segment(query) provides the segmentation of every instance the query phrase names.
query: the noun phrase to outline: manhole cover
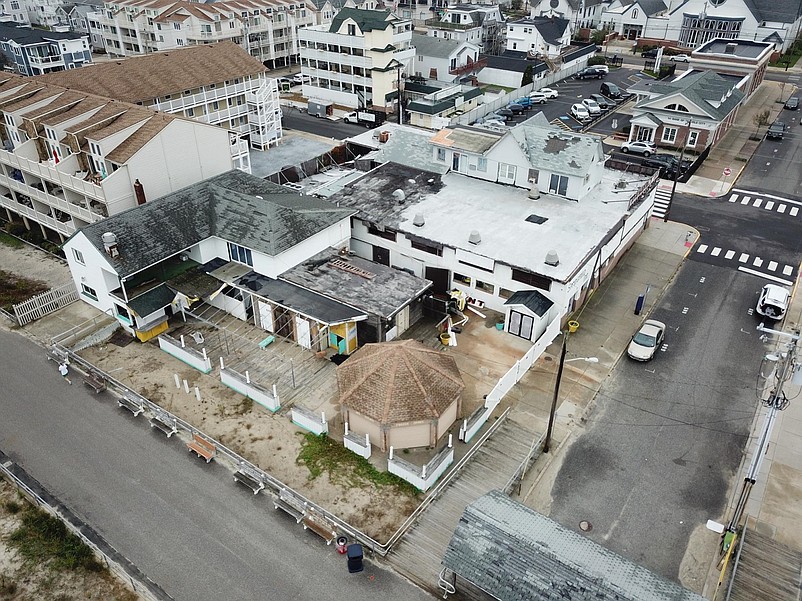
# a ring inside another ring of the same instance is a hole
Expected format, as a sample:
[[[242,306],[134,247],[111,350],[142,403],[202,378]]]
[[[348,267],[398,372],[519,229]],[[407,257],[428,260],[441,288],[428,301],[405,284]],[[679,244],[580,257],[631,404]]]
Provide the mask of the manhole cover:
[[[579,523],[579,527],[583,532],[587,532],[591,531],[593,527],[591,523],[585,520],[584,520]]]
[[[552,362],[553,360],[553,358],[549,356],[547,356],[543,359],[547,362]]]

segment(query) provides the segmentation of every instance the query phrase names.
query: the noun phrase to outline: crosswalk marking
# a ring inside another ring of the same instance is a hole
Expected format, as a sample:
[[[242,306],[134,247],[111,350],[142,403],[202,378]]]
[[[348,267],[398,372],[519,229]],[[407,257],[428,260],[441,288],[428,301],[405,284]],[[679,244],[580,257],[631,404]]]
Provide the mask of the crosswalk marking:
[[[711,255],[715,257],[719,256],[719,253],[720,255],[722,249],[720,247],[716,247],[711,251]]]
[[[758,257],[753,258],[747,253],[741,253],[737,261],[742,264],[747,264],[751,259],[751,266],[755,268],[760,268],[767,262],[766,269],[771,272],[775,272],[779,269],[780,265],[777,261],[768,261]],[[711,247],[705,244],[700,244],[695,251],[699,254],[704,254],[710,249],[710,257],[719,257],[723,250],[721,247]],[[764,272],[760,272],[743,266],[738,266],[739,270],[776,281],[784,282],[787,281]],[[784,265],[782,269],[783,276],[792,276],[796,268],[790,265]],[[724,253],[724,259],[731,260],[735,257],[736,251],[727,249]],[[700,281],[704,282],[704,277]]]
[[[777,211],[779,213],[785,213],[785,212],[787,205],[783,204],[782,204],[778,206]]]
[[[763,199],[759,198],[757,198],[753,204],[753,205],[755,208],[759,208],[761,206],[762,202]]]
[[[763,207],[767,210],[771,210],[773,207],[775,203],[772,201],[767,201],[765,206]]]
[[[739,262],[744,263],[748,260],[749,256],[748,254],[744,253],[742,253],[739,258]]]
[[[728,200],[732,203],[736,202],[737,198],[738,200],[739,195],[735,194],[731,194]]]
[[[783,274],[787,276],[788,276],[792,275],[793,271],[793,267],[789,265],[786,265],[783,270]]]
[[[744,196],[742,200],[741,199],[741,204],[744,205],[749,204],[751,197],[749,196]]]
[[[762,258],[756,257],[753,262],[753,266],[756,267],[761,267],[763,263],[763,260],[761,259]]]
[[[799,208],[797,207],[792,207],[789,212],[790,216],[795,216],[798,214],[799,210]]]
[[[729,250],[728,250],[725,255],[725,259],[729,260],[732,259],[735,254],[735,251]]]
[[[778,264],[776,261],[770,261],[767,267],[769,271],[776,271]]]
[[[708,246],[703,244],[704,245],[700,245],[697,250],[698,253],[703,253],[707,251]]]

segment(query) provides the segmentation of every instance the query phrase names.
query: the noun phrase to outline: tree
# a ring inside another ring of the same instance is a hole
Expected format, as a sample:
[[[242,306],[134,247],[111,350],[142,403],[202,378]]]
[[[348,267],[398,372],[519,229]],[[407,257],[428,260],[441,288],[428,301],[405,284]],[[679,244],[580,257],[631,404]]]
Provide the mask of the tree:
[[[770,117],[770,109],[766,109],[757,113],[753,117],[753,122],[756,126],[756,136],[757,136],[759,128],[763,126],[768,125]]]
[[[521,87],[525,86],[525,85],[533,83],[533,65],[528,65],[525,70],[522,77]]]
[[[604,29],[600,29],[594,30],[591,34],[591,41],[598,45],[603,44],[609,32],[605,27]]]

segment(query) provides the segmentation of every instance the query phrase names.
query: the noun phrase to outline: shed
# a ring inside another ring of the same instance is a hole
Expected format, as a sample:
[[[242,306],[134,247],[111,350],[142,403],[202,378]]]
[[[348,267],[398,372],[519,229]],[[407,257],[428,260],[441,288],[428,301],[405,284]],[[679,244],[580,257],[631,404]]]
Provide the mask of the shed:
[[[516,291],[505,303],[506,313],[506,331],[512,334],[534,342],[544,333],[550,321],[551,309],[554,305],[553,301],[537,290]]]
[[[428,446],[433,448],[461,414],[462,406],[461,394],[464,384],[454,359],[441,351],[427,347],[414,340],[401,340],[389,342],[367,344],[336,368],[342,416],[353,432],[367,435],[385,452],[392,446],[397,449]]]

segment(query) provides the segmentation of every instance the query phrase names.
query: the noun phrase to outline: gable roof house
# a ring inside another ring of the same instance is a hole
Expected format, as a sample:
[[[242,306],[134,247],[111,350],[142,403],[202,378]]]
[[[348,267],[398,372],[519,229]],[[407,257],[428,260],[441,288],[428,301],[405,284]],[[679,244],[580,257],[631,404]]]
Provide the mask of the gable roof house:
[[[507,50],[526,52],[531,57],[545,57],[549,59],[556,59],[571,43],[571,33],[570,20],[554,16],[549,17],[533,17],[507,22],[506,41]]]
[[[478,45],[464,40],[438,38],[417,34],[412,34],[412,44],[415,49],[415,60],[413,68],[414,74],[430,79],[452,83],[469,74],[479,70],[487,63],[479,58],[480,49]]]
[[[787,51],[798,36],[802,27],[802,13],[799,9],[799,3],[793,0],[729,0],[725,2],[704,0],[686,0],[680,3],[672,3],[670,9],[662,14],[650,17],[641,36],[644,44],[663,44],[667,41],[689,50],[699,47],[714,39],[739,39],[773,43],[778,51]]]
[[[81,229],[63,244],[75,285],[85,302],[114,316],[128,332],[144,341],[166,330],[168,317],[202,300],[245,320],[252,318],[262,329],[319,351],[329,345],[324,330],[333,325],[348,325],[349,353],[356,349],[355,321],[366,318],[362,311],[278,279],[281,273],[329,247],[341,247],[349,238],[351,209],[340,209],[314,198],[302,196],[276,184],[234,170],[190,186]]]
[[[478,45],[482,54],[494,55],[499,53],[504,47],[504,18],[498,5],[457,4],[444,8],[437,9],[437,17],[425,20],[425,25],[428,36],[453,40],[465,41]]]
[[[643,36],[650,18],[659,16],[666,12],[668,7],[662,0],[613,0],[604,7],[601,14],[602,28],[607,28],[624,38],[634,40]]]
[[[27,27],[19,27],[13,23],[0,23],[0,47],[9,65],[12,65],[15,71],[23,75],[36,75],[69,69],[75,69],[93,63],[87,35],[78,33],[49,31]]]
[[[745,96],[738,86],[747,83],[743,77],[720,75],[712,71],[690,70],[671,82],[653,81],[640,81],[628,89],[638,97],[634,107],[629,136],[630,140],[644,140],[653,142],[660,146],[679,149],[683,147],[698,153],[719,141],[735,122],[739,108]]]
[[[473,303],[504,313],[507,332],[534,341],[582,303],[589,289],[595,288],[646,225],[653,203],[657,175],[638,175],[607,169],[600,141],[592,136],[562,131],[549,125],[542,116],[501,133],[461,126],[447,128],[429,136],[429,166],[424,166],[425,152],[420,143],[408,156],[394,149],[395,139],[405,146],[411,137],[400,133],[405,127],[385,123],[386,141],[375,140],[369,132],[348,140],[351,149],[373,148],[364,174],[328,199],[358,211],[352,221],[351,250],[366,259],[384,252],[390,264],[433,282],[432,295],[445,295],[456,288]],[[376,165],[381,156],[396,161]],[[537,290],[543,297],[528,293]]]
[[[442,560],[446,580],[462,597],[478,601],[512,601],[542,599],[564,599],[574,601],[703,601],[704,597],[690,591],[607,549],[582,535],[569,529],[515,501],[500,491],[491,491],[468,505],[459,521]]]
[[[0,113],[4,126],[0,132],[4,150],[0,150],[0,162],[6,175],[0,175],[0,204],[12,218],[23,222],[27,227],[38,226],[47,238],[61,241],[81,227],[93,223],[159,196],[232,169],[229,133],[223,129],[193,120],[184,119],[139,106],[6,73],[0,76]]]

